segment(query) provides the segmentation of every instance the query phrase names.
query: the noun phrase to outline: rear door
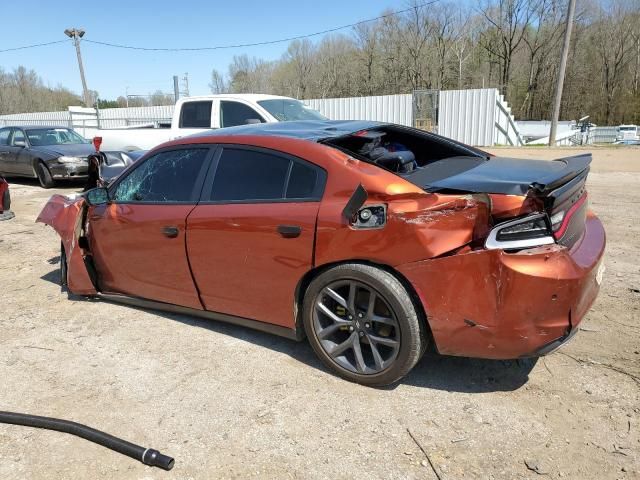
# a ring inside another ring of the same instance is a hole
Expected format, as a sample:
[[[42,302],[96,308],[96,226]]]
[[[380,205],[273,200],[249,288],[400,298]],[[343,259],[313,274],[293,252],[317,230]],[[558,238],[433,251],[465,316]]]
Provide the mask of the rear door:
[[[164,150],[144,160],[129,171],[110,188],[110,195],[113,200],[110,204],[90,207],[88,214],[90,244],[102,291],[129,295],[198,309],[202,308],[190,271],[185,248],[186,218],[196,205],[210,160],[210,147],[176,147]]]
[[[293,313],[294,292],[302,276],[312,267],[316,220],[320,201],[326,180],[326,172],[314,164],[272,150],[241,146],[224,146],[217,151],[199,204],[187,218],[187,249],[192,270],[204,306],[208,310],[293,328],[295,324]]]

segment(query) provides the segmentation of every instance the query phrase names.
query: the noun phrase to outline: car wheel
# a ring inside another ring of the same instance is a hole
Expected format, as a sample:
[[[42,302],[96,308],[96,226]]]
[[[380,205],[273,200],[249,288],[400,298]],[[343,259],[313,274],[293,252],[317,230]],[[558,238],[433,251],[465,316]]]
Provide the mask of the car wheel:
[[[60,285],[63,287],[67,286],[67,276],[68,268],[66,252],[64,246],[61,241],[60,265]]]
[[[53,179],[47,167],[42,162],[38,162],[35,169],[37,177],[41,186],[46,189],[53,187],[54,183]]]
[[[11,204],[10,190],[6,189],[3,195],[3,200],[2,205],[4,210],[10,210]]]
[[[388,272],[372,266],[359,264],[343,264],[325,271],[312,281],[305,294],[303,317],[305,330],[313,349],[325,365],[342,377],[355,382],[371,386],[382,386],[396,382],[408,373],[416,364],[426,349],[427,341],[418,313],[409,294],[397,278]]]

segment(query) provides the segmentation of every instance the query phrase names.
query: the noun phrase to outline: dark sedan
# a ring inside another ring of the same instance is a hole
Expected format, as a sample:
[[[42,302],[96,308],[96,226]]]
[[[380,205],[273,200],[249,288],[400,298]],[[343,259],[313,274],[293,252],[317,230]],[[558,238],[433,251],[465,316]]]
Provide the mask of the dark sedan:
[[[7,176],[20,176],[38,179],[42,187],[51,188],[57,179],[81,179],[87,177],[87,157],[96,150],[89,142],[70,128],[50,126],[14,126],[0,129],[0,174]]]

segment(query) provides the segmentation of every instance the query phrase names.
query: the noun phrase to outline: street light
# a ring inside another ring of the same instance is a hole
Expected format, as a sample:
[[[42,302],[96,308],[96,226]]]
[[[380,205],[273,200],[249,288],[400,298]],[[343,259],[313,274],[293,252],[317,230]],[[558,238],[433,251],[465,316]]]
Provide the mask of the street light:
[[[83,92],[84,102],[86,107],[91,107],[91,101],[85,78],[80,48],[80,40],[85,34],[85,30],[80,28],[79,29],[73,28],[71,29],[69,28],[64,30],[65,35],[72,39],[73,39],[76,50],[78,62],[81,78],[83,88]]]

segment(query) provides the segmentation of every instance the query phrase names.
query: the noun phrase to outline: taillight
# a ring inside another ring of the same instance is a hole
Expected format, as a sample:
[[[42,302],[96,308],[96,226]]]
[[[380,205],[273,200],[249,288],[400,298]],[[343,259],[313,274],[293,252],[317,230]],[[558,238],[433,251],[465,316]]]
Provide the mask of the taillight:
[[[530,215],[498,224],[490,231],[485,243],[485,248],[490,249],[498,249],[513,250],[533,247],[551,244],[555,243],[548,216],[544,213],[536,213]]]
[[[562,211],[554,213],[551,217],[551,221],[554,237],[559,240],[564,235],[575,212],[579,210],[587,200],[587,193],[584,193],[566,212]]]

